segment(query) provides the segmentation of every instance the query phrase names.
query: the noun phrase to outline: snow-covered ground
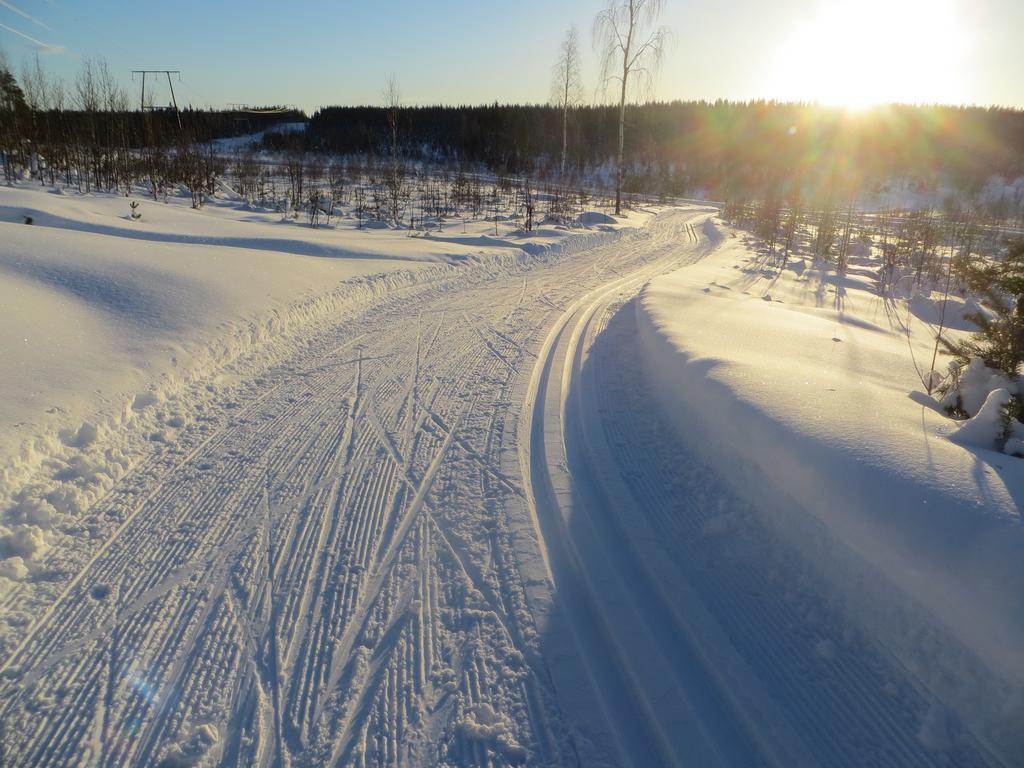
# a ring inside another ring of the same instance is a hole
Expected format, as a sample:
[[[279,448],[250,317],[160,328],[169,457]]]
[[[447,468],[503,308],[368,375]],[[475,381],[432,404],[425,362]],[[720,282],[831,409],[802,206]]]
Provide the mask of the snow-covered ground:
[[[483,221],[425,239],[385,230],[357,231],[353,220],[319,232],[227,203],[192,212],[184,201],[142,205],[142,222],[128,222],[125,199],[8,188],[0,191],[5,333],[5,444],[15,448],[2,481],[5,573],[0,578],[4,756],[18,765],[151,763],[162,756],[184,763],[211,750],[230,764],[279,763],[284,755],[376,754],[386,764],[399,744],[408,754],[473,754],[499,746],[515,757],[535,720],[546,729],[551,695],[535,672],[536,632],[523,605],[507,526],[494,527],[494,509],[518,484],[496,469],[511,380],[539,323],[584,283],[598,284],[611,272],[612,250],[578,274],[571,255],[617,237],[650,217],[637,213],[614,228],[540,229],[527,237]],[[394,725],[395,705],[415,720],[416,744],[407,738],[411,724]]]
[[[1017,763],[1020,713],[1019,575],[1017,497],[1006,458],[955,446],[901,372],[907,344],[853,270],[843,285],[807,264],[770,277],[714,222],[717,210],[696,204],[581,230],[543,229],[527,238],[482,222],[425,239],[387,230],[356,231],[352,221],[318,231],[228,202],[192,212],[185,202],[144,203],[142,222],[128,222],[125,199],[0,189],[0,305],[18,372],[4,371],[4,440],[17,448],[1,481],[7,569],[0,582],[0,761],[18,766],[113,765],[603,766],[754,765],[981,766]],[[801,493],[820,487],[792,466],[796,451],[842,493],[823,512]],[[912,424],[934,465],[954,474],[913,468]],[[927,526],[912,493],[934,505],[942,525]],[[868,400],[873,420],[846,418],[846,408]],[[767,454],[779,471],[753,473]]]
[[[877,261],[855,257],[845,277],[801,257],[791,257],[782,270],[732,230],[709,219],[704,234],[721,244],[709,259],[651,282],[638,306],[644,364],[660,401],[685,441],[810,559],[853,615],[928,687],[1012,763],[1024,752],[1019,726],[1024,718],[1024,532],[1019,511],[1024,500],[1024,462],[980,446],[965,447],[949,439],[958,427],[925,392],[919,371],[930,368],[940,297],[914,296],[911,301],[882,299],[876,289]],[[954,296],[948,315],[953,328],[968,328],[961,314],[972,307]]]
[[[196,213],[178,200],[171,204],[141,203],[142,221],[128,221],[128,200],[113,196],[61,196],[34,189],[8,189],[0,192],[2,324],[0,386],[6,394],[0,403],[3,457],[8,460],[28,439],[51,439],[60,431],[77,431],[85,419],[108,420],[169,393],[154,392],[195,376],[209,374],[260,342],[281,333],[297,313],[337,291],[340,283],[419,266],[416,261],[436,254],[427,249],[409,248],[407,261],[378,257],[372,244],[357,252],[314,231],[295,226],[240,222],[216,209]],[[33,226],[22,225],[25,216],[32,216]],[[103,405],[113,413],[99,414]]]
[[[264,130],[232,137],[221,138],[213,140],[207,145],[219,154],[228,156],[237,151],[254,150],[262,145],[267,135],[283,135],[301,133],[306,130],[307,124],[302,122],[294,123],[278,123]]]
[[[598,241],[622,226],[643,223],[644,213],[618,225],[576,230],[539,229],[526,236],[501,223],[502,237],[495,237],[493,224],[481,221],[423,238],[388,229],[357,229],[356,222],[337,218],[331,227],[317,229],[230,201],[218,201],[194,211],[184,195],[161,203],[140,199],[141,220],[131,220],[127,198],[111,195],[57,194],[33,186],[0,190],[0,276],[0,392],[0,507],[17,509],[0,521],[0,571],[12,577],[37,567],[44,552],[63,528],[78,529],[74,521],[157,442],[173,442],[178,433],[202,418],[202,411],[244,377],[251,378],[289,354],[311,334],[367,306],[385,292],[427,281],[465,261],[505,263],[556,248]]]

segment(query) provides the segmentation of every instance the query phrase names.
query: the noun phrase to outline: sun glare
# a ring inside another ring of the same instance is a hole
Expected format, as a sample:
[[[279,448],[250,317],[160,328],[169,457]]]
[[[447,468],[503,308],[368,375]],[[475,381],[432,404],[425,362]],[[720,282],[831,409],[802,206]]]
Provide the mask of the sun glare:
[[[823,2],[809,19],[798,23],[780,45],[775,66],[765,87],[767,92],[782,100],[813,101],[856,108],[894,102],[914,103],[957,102],[961,100],[968,36],[965,24],[953,0],[833,0]]]

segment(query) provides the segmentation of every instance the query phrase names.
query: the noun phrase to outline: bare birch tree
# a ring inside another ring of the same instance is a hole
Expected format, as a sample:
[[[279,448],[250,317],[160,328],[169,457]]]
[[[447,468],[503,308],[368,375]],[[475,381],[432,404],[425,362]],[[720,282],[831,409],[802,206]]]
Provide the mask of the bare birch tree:
[[[393,74],[388,77],[382,96],[387,113],[389,136],[389,152],[393,170],[397,168],[399,152],[398,139],[401,104],[401,94],[398,82]]]
[[[392,74],[388,79],[383,94],[387,115],[389,134],[390,168],[385,177],[385,187],[388,216],[394,226],[400,226],[403,218],[409,192],[406,187],[404,169],[400,158],[399,127],[401,115],[401,96],[399,84]]]
[[[616,185],[616,198],[615,213],[620,215],[623,180],[625,173],[625,110],[630,88],[651,83],[661,62],[671,30],[664,26],[655,26],[664,7],[664,0],[608,0],[608,6],[599,13],[594,22],[594,40],[601,57],[601,76],[604,87],[614,82],[620,87],[619,106],[619,131]]]
[[[33,144],[32,149],[31,170],[33,177],[38,177],[41,183],[45,183],[42,164],[41,152],[49,152],[50,142],[48,136],[43,137],[39,124],[38,117],[49,110],[49,89],[47,76],[42,68],[37,51],[32,65],[23,63],[21,84],[29,114],[29,134]],[[42,124],[48,126],[50,121],[42,120]]]
[[[554,69],[552,88],[552,102],[562,111],[562,145],[560,170],[563,177],[566,169],[568,140],[568,122],[570,110],[578,106],[582,100],[582,81],[580,71],[579,32],[573,25],[567,32],[560,48],[560,57]]]

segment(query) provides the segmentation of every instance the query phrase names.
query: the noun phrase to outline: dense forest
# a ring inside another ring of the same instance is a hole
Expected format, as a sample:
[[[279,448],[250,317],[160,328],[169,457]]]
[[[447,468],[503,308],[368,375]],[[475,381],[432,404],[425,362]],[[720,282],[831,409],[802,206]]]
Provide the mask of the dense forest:
[[[942,174],[966,192],[979,187],[994,174],[1014,178],[1024,174],[1024,112],[1010,109],[931,106],[895,106],[859,111],[800,104],[719,101],[655,103],[627,108],[627,186],[634,191],[662,191],[675,194],[705,193],[724,198],[736,193],[756,196],[762,188],[788,180],[812,191],[842,188],[857,192],[895,176],[909,177],[927,186]],[[400,141],[405,155],[416,158],[482,164],[495,171],[517,173],[556,169],[561,147],[561,112],[554,106],[496,106],[414,107],[398,109]],[[275,146],[298,143],[305,149],[344,154],[386,153],[391,109],[371,107],[329,107],[314,113],[306,135],[275,139]],[[577,174],[607,165],[615,155],[617,131],[615,107],[589,106],[571,110],[568,158]]]

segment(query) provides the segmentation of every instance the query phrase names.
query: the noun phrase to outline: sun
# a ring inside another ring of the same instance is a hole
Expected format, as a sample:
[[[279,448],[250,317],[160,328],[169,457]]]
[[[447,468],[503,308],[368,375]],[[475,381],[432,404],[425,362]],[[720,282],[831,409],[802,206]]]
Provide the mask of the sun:
[[[791,34],[783,38],[764,90],[783,101],[811,101],[857,109],[885,103],[955,103],[961,100],[968,36],[954,0],[821,0],[816,13],[806,20],[794,24]]]

